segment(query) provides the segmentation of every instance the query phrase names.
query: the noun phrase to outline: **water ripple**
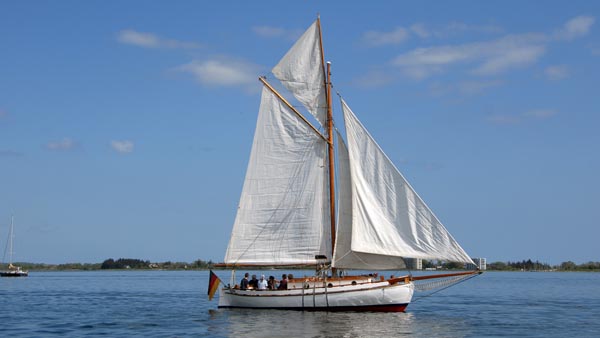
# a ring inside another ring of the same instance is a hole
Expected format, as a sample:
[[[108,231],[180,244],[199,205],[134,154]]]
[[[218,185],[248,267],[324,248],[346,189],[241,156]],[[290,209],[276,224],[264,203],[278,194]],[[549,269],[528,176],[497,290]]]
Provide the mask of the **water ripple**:
[[[409,306],[406,313],[338,313],[259,310],[216,310],[216,301],[208,302],[206,298],[208,272],[125,271],[93,272],[34,272],[26,279],[0,279],[0,296],[3,301],[0,313],[4,336],[21,337],[69,336],[150,337],[296,337],[386,337],[390,336],[431,337],[477,337],[481,336],[504,337],[510,336],[531,337],[597,336],[600,329],[600,273],[488,273],[429,297],[419,299]],[[228,280],[228,272],[218,272],[224,280]]]

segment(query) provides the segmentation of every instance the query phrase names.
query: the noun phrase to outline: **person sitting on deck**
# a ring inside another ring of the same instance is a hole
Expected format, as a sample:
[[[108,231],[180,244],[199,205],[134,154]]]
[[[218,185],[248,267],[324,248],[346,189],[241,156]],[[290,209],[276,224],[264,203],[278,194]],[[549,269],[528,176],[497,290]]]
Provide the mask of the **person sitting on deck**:
[[[241,280],[240,285],[240,290],[247,290],[249,285],[249,279],[248,281],[249,273],[245,273],[244,278]]]
[[[276,288],[276,281],[274,276],[269,276],[269,278],[267,284],[267,288],[270,290],[275,290]]]
[[[255,289],[255,291],[258,287],[258,281],[256,277],[256,275],[252,275],[252,279],[249,282],[249,289]]]
[[[266,290],[268,285],[268,283],[264,275],[261,275],[261,277],[259,281],[258,282],[258,290]]]
[[[280,290],[287,290],[287,275],[285,274],[282,275],[282,280],[281,280],[277,289]]]

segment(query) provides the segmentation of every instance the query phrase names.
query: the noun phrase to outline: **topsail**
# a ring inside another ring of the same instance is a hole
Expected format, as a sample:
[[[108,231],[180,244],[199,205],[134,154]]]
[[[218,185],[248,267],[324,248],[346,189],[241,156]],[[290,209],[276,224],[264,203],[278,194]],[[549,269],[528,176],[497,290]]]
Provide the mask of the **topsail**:
[[[319,32],[318,21],[315,21],[273,69],[272,72],[282,83],[308,110],[323,126],[325,125],[327,108],[325,88],[325,77],[323,65],[323,57],[321,47],[321,40]]]

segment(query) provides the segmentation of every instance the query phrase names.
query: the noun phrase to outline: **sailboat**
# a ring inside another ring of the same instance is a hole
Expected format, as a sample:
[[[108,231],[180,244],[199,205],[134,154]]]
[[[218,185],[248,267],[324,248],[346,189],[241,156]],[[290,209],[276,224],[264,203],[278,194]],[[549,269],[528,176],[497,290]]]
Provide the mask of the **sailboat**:
[[[272,70],[274,75],[306,109],[311,115],[304,116],[264,77],[258,77],[263,85],[261,100],[252,149],[235,221],[224,262],[218,266],[232,269],[232,281],[219,289],[219,308],[245,308],[344,311],[369,311],[402,312],[411,301],[417,281],[442,277],[453,282],[476,275],[479,271],[464,271],[431,276],[381,276],[376,273],[349,275],[349,270],[370,271],[404,270],[409,260],[421,259],[440,260],[473,264],[471,259],[419,196],[368,132],[344,99],[340,95],[346,137],[334,125],[332,106],[331,62],[325,63],[320,18],[316,19]],[[316,273],[308,277],[289,277],[285,290],[254,290],[236,285],[235,269],[314,268]],[[211,271],[209,298],[216,292],[220,279]]]
[[[9,231],[8,242],[7,242],[9,254],[9,259],[8,270],[0,271],[0,277],[24,277],[28,276],[28,271],[21,270],[21,267],[13,265],[13,251],[14,229],[14,216],[11,216],[11,223]]]

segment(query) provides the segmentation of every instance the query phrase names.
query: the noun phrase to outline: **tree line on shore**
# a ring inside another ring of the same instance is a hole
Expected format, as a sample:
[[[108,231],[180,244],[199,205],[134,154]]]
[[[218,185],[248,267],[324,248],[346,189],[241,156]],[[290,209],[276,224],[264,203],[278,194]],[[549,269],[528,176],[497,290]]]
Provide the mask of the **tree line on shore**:
[[[25,270],[42,271],[84,270],[122,269],[145,269],[150,270],[154,269],[159,270],[184,270],[189,269],[204,270],[212,268],[214,264],[211,260],[207,261],[199,259],[191,263],[185,262],[174,262],[170,261],[160,262],[152,262],[145,260],[125,258],[114,259],[110,258],[100,263],[71,263],[55,264],[37,263],[17,262],[12,264],[20,267]],[[0,270],[7,268],[6,264],[0,264]]]
[[[203,270],[215,268],[212,260],[207,261],[199,259],[191,263],[185,262],[173,262],[169,261],[161,262],[152,262],[145,260],[126,258],[113,259],[109,258],[100,263],[69,263],[59,264],[29,263],[21,262],[13,264],[20,266],[25,270],[44,271],[79,270],[127,269],[168,270]],[[487,270],[498,271],[600,271],[600,262],[590,262],[579,264],[569,261],[563,262],[558,265],[552,265],[529,259],[529,260],[501,262],[502,261],[492,262],[487,264]],[[423,260],[423,268],[433,268],[447,270],[459,270],[464,269],[463,263],[447,262],[440,262]],[[0,264],[0,269],[6,269],[6,264]]]
[[[487,270],[508,271],[600,271],[600,262],[595,262],[591,261],[586,263],[578,264],[569,260],[558,265],[551,265],[546,263],[542,263],[536,260],[535,262],[530,259],[517,262],[494,262],[487,264]]]

